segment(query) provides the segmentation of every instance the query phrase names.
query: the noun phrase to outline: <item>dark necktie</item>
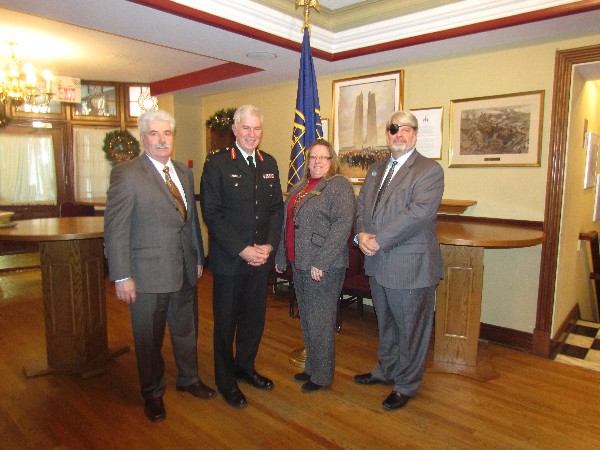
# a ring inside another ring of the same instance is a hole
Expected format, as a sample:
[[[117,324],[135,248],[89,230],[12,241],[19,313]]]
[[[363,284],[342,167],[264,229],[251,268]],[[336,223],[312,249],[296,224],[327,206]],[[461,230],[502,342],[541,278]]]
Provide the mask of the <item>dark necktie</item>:
[[[251,170],[254,177],[255,179],[256,177],[256,168],[254,162],[254,160],[252,156],[248,156],[247,159],[250,170]]]
[[[173,181],[169,174],[169,168],[170,167],[166,166],[162,169],[165,174],[165,181],[169,190],[175,199],[182,219],[185,223],[187,214],[185,206],[183,199],[179,190]]]
[[[393,161],[380,188],[376,198],[375,205],[373,209],[373,214],[374,214],[377,208],[379,202],[382,196],[382,195],[389,184],[391,180],[394,170],[395,166],[397,163],[397,161]]]

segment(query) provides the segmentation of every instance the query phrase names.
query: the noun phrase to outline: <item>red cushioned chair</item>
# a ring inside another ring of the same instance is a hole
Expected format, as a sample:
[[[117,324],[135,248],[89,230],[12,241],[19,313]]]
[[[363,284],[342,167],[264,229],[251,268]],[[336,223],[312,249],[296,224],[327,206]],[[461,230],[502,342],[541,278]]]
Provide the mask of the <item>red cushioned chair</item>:
[[[353,237],[348,241],[349,251],[349,266],[346,271],[344,282],[338,303],[336,326],[336,331],[339,333],[342,327],[342,308],[349,305],[356,303],[360,317],[363,317],[363,300],[366,298],[372,298],[369,283],[369,279],[364,272],[364,256],[358,247],[353,244]]]

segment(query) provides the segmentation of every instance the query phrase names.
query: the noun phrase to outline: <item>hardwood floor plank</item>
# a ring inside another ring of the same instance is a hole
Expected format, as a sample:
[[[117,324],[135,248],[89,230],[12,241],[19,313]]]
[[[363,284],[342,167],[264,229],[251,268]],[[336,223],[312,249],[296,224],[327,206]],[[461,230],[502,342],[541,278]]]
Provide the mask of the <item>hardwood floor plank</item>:
[[[381,448],[452,449],[587,449],[600,447],[600,408],[597,397],[600,374],[484,342],[479,346],[487,351],[501,377],[484,383],[457,375],[427,372],[421,392],[401,411],[385,412],[380,404],[392,389],[389,385],[359,386],[353,382],[353,375],[369,371],[376,361],[377,327],[375,316],[367,313],[362,320],[353,309],[344,310],[344,331],[336,337],[337,359],[335,381],[331,387],[312,394],[303,394],[292,376],[300,370],[287,361],[291,352],[302,345],[299,319],[289,318],[287,295],[270,295],[264,336],[257,360],[257,370],[274,380],[276,387],[271,391],[259,391],[241,381],[240,386],[249,401],[248,408],[238,410],[230,407],[219,397],[213,400],[199,400],[186,393],[175,391],[176,373],[168,332],[164,347],[167,389],[164,399],[167,411],[167,421],[155,424],[145,419],[139,389],[128,307],[115,300],[113,285],[106,283],[109,342],[126,342],[132,350],[109,362],[103,375],[88,379],[65,375],[24,378],[22,367],[45,354],[44,320],[39,271],[0,274],[0,417],[0,449],[220,449],[233,448],[256,449],[377,449]],[[201,378],[213,387],[211,275],[207,272],[199,285],[200,304],[199,361]]]

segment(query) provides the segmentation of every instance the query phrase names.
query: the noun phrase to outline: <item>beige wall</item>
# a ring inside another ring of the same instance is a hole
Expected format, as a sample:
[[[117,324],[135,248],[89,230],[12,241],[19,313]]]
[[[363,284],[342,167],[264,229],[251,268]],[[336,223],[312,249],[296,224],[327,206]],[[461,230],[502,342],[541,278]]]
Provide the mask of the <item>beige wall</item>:
[[[497,49],[493,52],[477,53],[456,57],[414,63],[400,62],[365,71],[342,73],[333,76],[317,77],[322,116],[332,118],[332,80],[401,69],[405,72],[404,108],[444,107],[442,164],[446,178],[445,198],[477,200],[478,204],[467,211],[465,215],[543,221],[555,51],[599,44],[600,34],[595,36]],[[545,90],[545,102],[540,167],[448,168],[449,109],[451,100],[466,98],[523,92],[533,90]],[[535,324],[541,246],[531,248],[503,250],[486,250],[484,259],[485,269],[482,314],[482,322],[521,331],[532,332]],[[181,150],[181,141],[176,144],[179,159],[193,159],[202,163],[205,157],[204,120],[219,109],[250,103],[260,107],[265,117],[265,129],[261,148],[275,156],[278,162],[283,184],[287,176],[297,84],[293,82],[203,97],[198,104],[199,111],[188,111],[198,120],[193,124],[201,127],[200,155],[184,156]],[[197,177],[202,164],[195,164],[194,170]]]
[[[579,303],[582,317],[588,320],[596,318],[597,311],[590,306],[596,302],[589,278],[590,269],[589,256],[589,244],[578,240],[579,232],[595,231],[600,233],[600,222],[593,222],[596,187],[583,189],[586,160],[586,149],[584,145],[584,121],[588,121],[587,130],[600,135],[600,81],[585,81],[575,70],[573,77],[568,142],[560,239],[559,246],[558,273],[556,287],[556,304],[554,314],[554,323],[556,327],[563,322],[575,305]]]

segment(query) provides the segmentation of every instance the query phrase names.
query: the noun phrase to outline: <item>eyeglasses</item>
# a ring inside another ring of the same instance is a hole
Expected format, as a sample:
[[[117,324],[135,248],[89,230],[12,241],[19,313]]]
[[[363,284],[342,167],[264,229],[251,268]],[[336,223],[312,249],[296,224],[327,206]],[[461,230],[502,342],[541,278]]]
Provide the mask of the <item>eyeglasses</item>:
[[[404,133],[414,130],[414,128],[409,126],[401,126],[394,123],[393,123],[386,127],[387,131],[392,135],[396,135],[400,130]]]
[[[311,155],[310,157],[309,155],[309,160],[312,161],[317,161],[317,160],[321,161],[333,159],[329,156],[323,156]]]

